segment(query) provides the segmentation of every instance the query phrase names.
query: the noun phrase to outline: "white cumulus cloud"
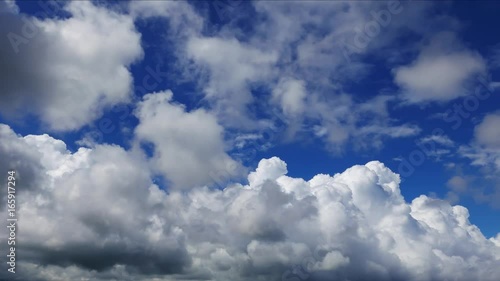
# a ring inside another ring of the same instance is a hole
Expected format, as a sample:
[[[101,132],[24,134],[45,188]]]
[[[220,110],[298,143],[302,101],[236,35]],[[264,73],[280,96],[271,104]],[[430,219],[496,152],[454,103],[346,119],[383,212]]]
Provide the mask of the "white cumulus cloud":
[[[262,159],[255,171],[248,176],[249,184],[230,184],[221,190],[202,187],[181,191],[171,190],[168,194],[154,183],[144,154],[134,149],[128,151],[118,146],[98,145],[91,149],[81,148],[75,152],[68,151],[64,143],[47,135],[18,136],[7,125],[0,125],[0,157],[20,160],[9,165],[19,173],[18,184],[29,188],[18,189],[18,212],[23,216],[19,223],[19,235],[20,277],[31,280],[77,280],[83,278],[94,280],[260,280],[310,280],[314,281],[339,280],[406,280],[415,281],[438,280],[474,280],[495,281],[499,275],[500,249],[498,237],[486,238],[476,226],[470,223],[468,209],[422,195],[408,203],[401,195],[399,176],[377,161],[355,166],[334,175],[319,174],[308,180],[287,176],[286,164],[278,158]],[[168,103],[168,94],[159,94],[148,99],[164,98],[157,106],[170,106],[181,114],[188,114]],[[2,240],[7,236],[5,228],[0,233]],[[5,199],[0,213],[5,216]]]
[[[143,97],[143,101],[138,104],[136,114],[140,122],[135,129],[135,133],[139,141],[152,143],[154,147],[153,164],[156,170],[160,172],[177,187],[186,188],[216,183],[220,174],[225,175],[227,180],[238,176],[241,171],[241,165],[231,158],[225,151],[223,127],[218,124],[216,117],[203,109],[199,109],[187,112],[183,105],[173,103],[171,90],[147,95]]]
[[[33,115],[39,117],[43,123],[53,130],[76,130],[101,116],[105,108],[117,103],[128,102],[131,96],[131,88],[133,80],[128,68],[133,62],[141,58],[143,53],[140,43],[141,35],[136,31],[132,17],[93,4],[89,1],[72,1],[60,8],[70,15],[68,19],[48,18],[42,20],[22,14],[3,14],[0,18],[0,56],[2,63],[0,67],[0,111],[3,116],[15,119]]]

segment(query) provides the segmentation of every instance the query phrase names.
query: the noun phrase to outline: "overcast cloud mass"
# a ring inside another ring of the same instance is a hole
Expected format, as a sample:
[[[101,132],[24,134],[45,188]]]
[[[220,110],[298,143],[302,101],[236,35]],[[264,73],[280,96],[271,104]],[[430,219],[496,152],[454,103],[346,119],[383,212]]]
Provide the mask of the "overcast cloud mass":
[[[1,280],[57,281],[84,280],[349,281],[499,281],[500,272],[500,233],[498,214],[500,207],[500,112],[498,96],[499,38],[473,38],[466,33],[473,23],[461,20],[462,12],[454,4],[425,1],[156,1],[68,1],[28,2],[5,0],[0,3],[0,218],[8,218],[7,171],[16,171],[16,210],[18,215],[16,239],[16,274],[7,271],[8,229],[0,226]],[[484,10],[500,8],[492,2]]]

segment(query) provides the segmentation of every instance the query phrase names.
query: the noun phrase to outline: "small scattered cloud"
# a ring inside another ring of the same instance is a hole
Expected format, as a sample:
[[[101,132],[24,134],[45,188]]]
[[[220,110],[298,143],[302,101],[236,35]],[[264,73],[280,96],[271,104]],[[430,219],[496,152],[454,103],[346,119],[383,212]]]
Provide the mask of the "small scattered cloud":
[[[468,183],[468,181],[463,177],[459,176],[455,176],[448,180],[447,185],[451,190],[457,193],[463,193],[467,191]]]
[[[444,32],[434,36],[429,43],[423,47],[417,59],[409,65],[397,67],[393,69],[395,83],[400,86],[404,99],[412,103],[435,101],[448,101],[470,93],[470,83],[477,75],[484,74],[486,70],[486,63],[479,53],[468,49],[461,43],[455,34],[450,32]]]
[[[424,143],[428,143],[433,142],[441,145],[447,147],[453,147],[455,144],[448,136],[444,135],[431,135],[420,139],[420,142]]]
[[[500,121],[500,112],[490,114],[486,115],[482,121],[479,125],[475,127],[474,132],[475,139],[478,144],[485,147],[494,149],[496,148],[500,148],[500,131],[499,127]]]
[[[460,146],[459,151],[461,155],[472,160],[472,165],[483,166],[488,166],[492,167],[498,171],[500,171],[500,130],[497,128],[500,121],[500,112],[494,112],[485,116],[481,122],[475,126],[474,133],[474,139],[470,145],[464,145]]]

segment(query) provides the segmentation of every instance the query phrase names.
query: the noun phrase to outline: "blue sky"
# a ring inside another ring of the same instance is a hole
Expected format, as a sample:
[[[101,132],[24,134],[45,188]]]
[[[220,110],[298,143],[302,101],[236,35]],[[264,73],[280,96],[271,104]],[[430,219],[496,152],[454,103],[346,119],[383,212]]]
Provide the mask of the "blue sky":
[[[55,175],[73,175],[76,161],[85,150],[101,164],[97,152],[120,148],[126,156],[116,153],[126,164],[129,158],[141,164],[147,179],[171,200],[179,192],[189,197],[201,188],[228,190],[237,186],[252,188],[261,177],[282,173],[282,163],[271,160],[274,155],[286,163],[287,177],[308,181],[320,174],[333,175],[377,160],[401,178],[399,189],[409,207],[423,197],[450,206],[461,205],[468,209],[470,223],[478,227],[490,243],[498,243],[500,207],[500,43],[496,26],[499,3],[492,1],[433,2],[429,1],[334,1],[229,1],[146,1],[142,2],[108,1],[63,3],[54,1],[46,8],[37,1],[5,1],[0,6],[4,17],[2,57],[6,60],[0,106],[0,123],[7,125],[27,146],[35,143],[26,135],[36,135],[41,162],[57,186],[58,179]],[[68,148],[52,155],[68,155],[62,163],[48,152],[58,139]],[[49,266],[42,280],[49,280],[61,268]],[[25,160],[18,160],[1,166],[22,168]],[[352,272],[346,269],[337,276],[352,277]],[[10,152],[9,157],[20,159],[27,156]],[[378,173],[379,184],[390,176]],[[51,161],[63,165],[57,173]],[[319,281],[324,273],[310,273]],[[281,185],[288,180],[270,177]],[[28,176],[37,169],[26,167]],[[140,182],[141,174],[129,182]],[[77,177],[67,183],[78,185]],[[193,269],[189,274],[205,274]],[[33,37],[26,29],[34,27]]]

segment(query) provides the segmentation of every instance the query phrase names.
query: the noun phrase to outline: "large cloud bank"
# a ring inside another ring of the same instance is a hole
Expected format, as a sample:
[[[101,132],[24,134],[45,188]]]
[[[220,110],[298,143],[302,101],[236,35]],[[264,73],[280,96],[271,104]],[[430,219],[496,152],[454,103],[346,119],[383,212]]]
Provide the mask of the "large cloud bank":
[[[18,171],[18,212],[22,216],[19,222],[19,261],[18,276],[27,280],[309,280],[416,280],[497,280],[500,275],[500,236],[486,239],[478,228],[468,221],[468,209],[422,195],[409,203],[401,196],[399,176],[377,161],[355,166],[333,176],[320,174],[308,181],[287,176],[287,165],[277,157],[261,160],[256,170],[248,175],[248,185],[232,184],[221,190],[205,187],[165,191],[155,184],[145,156],[140,150],[125,150],[119,146],[98,145],[93,148],[81,148],[73,153],[67,150],[65,143],[46,135],[18,136],[8,125],[0,125],[0,153],[2,170],[13,168]],[[1,198],[1,215],[5,218],[5,198]],[[3,228],[0,238],[5,239],[7,234]]]

